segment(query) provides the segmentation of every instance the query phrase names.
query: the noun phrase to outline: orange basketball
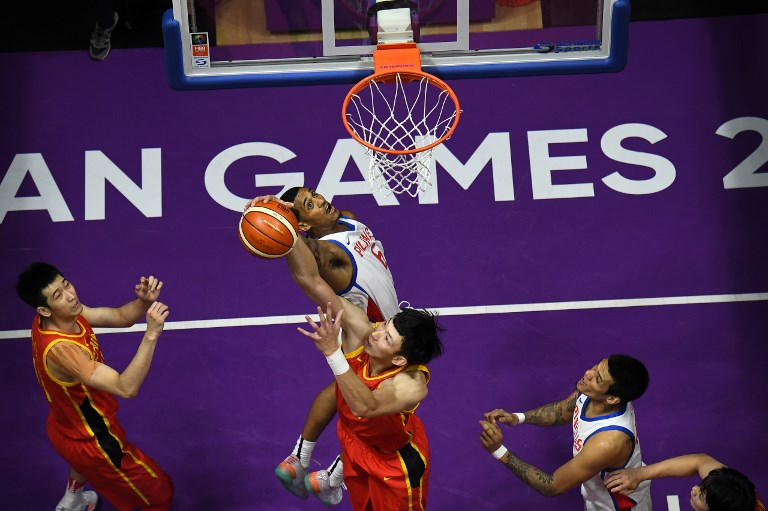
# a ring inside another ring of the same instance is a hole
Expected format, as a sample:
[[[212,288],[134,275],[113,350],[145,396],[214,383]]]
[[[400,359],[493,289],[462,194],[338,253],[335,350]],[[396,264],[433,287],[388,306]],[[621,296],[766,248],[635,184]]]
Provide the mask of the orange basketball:
[[[290,252],[298,238],[299,229],[297,220],[291,209],[276,201],[272,200],[266,203],[261,202],[245,211],[239,222],[239,237],[242,244],[251,254],[264,259],[271,259],[284,256]]]

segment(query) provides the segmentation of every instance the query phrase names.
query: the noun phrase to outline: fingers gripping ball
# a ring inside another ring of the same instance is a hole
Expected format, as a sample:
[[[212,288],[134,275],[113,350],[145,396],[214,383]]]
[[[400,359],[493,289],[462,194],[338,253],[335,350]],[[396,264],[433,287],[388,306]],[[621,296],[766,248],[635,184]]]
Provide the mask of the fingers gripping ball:
[[[239,224],[239,238],[244,247],[255,256],[266,259],[278,258],[284,256],[290,252],[298,238],[298,224],[295,216],[287,206],[273,200],[266,203],[260,203],[247,209],[241,218]]]

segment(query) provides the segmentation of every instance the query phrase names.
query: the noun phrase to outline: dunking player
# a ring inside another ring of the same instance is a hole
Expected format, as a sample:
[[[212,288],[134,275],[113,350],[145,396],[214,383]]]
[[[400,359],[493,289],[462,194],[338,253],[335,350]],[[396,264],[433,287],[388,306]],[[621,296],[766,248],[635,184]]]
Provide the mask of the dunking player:
[[[157,342],[169,312],[168,307],[157,301],[163,284],[154,277],[141,278],[135,289],[137,298],[119,308],[92,308],[81,305],[74,287],[55,267],[45,263],[35,263],[19,275],[16,288],[19,297],[38,311],[32,325],[32,343],[34,368],[50,407],[46,431],[55,449],[71,466],[66,493],[56,507],[57,511],[90,511],[96,508],[98,497],[94,491],[82,491],[87,481],[107,500],[120,510],[139,508],[144,510],[163,511],[170,508],[173,492],[172,482],[155,461],[129,442],[117,418],[118,403],[116,397],[132,398],[137,394],[148,372]],[[122,374],[107,366],[92,327],[129,327],[146,313],[147,329],[133,359]]]
[[[287,190],[281,197],[292,209],[299,222],[299,229],[308,236],[302,238],[314,256],[321,277],[334,291],[365,311],[371,321],[383,321],[390,318],[400,310],[391,272],[384,255],[383,246],[367,226],[358,221],[351,212],[337,210],[322,195],[307,187],[298,187]],[[276,468],[275,473],[287,490],[301,498],[307,498],[308,492],[305,483],[305,476],[316,441],[332,419],[336,412],[335,383],[331,383],[317,395],[311,407],[301,434],[291,454]],[[309,475],[314,483],[309,490],[325,504],[338,504],[342,498],[343,466],[341,458],[337,457],[327,469]],[[278,198],[272,196],[255,197],[246,205],[246,209],[261,201]]]
[[[336,295],[320,276],[315,262],[306,245],[298,243],[286,257],[294,279],[308,296],[318,304],[328,304],[325,312],[318,306],[319,326],[306,316],[314,332],[298,329],[314,341],[317,347],[325,356],[336,378],[338,421],[337,430],[344,462],[344,479],[349,491],[351,504],[355,510],[404,511],[422,510],[426,508],[430,460],[427,438],[423,425],[413,411],[426,396],[429,372],[425,364],[441,354],[443,350],[435,317],[427,311],[405,308],[385,323],[371,324],[362,310]],[[340,328],[343,332],[342,350],[338,344]]]
[[[628,495],[609,492],[604,486],[602,477],[611,472],[625,467],[636,468],[642,465],[640,445],[637,436],[635,417],[632,401],[642,396],[648,385],[648,373],[641,361],[625,355],[612,355],[585,372],[584,376],[577,382],[575,391],[566,399],[522,413],[511,413],[498,409],[488,412],[480,423],[482,427],[481,442],[484,448],[503,463],[524,482],[544,496],[553,496],[561,494],[580,484],[586,511],[621,511],[632,509],[639,511],[652,509],[649,491],[650,483],[643,483]],[[559,468],[552,474],[548,474],[518,458],[502,445],[503,436],[498,423],[512,426],[524,423],[546,426],[573,424],[573,458]]]
[[[755,493],[755,486],[746,476],[734,469],[727,467],[707,454],[690,454],[672,458],[656,463],[635,468],[628,468],[611,473],[605,479],[605,486],[611,491],[626,495],[630,494],[644,481],[664,477],[682,477],[698,475],[702,480],[699,485],[693,487],[690,494],[690,505],[696,511],[765,511],[766,509]]]

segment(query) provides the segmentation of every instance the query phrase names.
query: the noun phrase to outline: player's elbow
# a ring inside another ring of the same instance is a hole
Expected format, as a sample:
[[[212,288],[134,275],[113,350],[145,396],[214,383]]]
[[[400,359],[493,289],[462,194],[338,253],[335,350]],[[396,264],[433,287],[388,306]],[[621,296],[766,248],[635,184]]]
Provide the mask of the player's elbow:
[[[355,417],[362,418],[370,418],[378,416],[374,408],[367,406],[364,405],[360,406],[350,407],[351,412],[353,413]]]

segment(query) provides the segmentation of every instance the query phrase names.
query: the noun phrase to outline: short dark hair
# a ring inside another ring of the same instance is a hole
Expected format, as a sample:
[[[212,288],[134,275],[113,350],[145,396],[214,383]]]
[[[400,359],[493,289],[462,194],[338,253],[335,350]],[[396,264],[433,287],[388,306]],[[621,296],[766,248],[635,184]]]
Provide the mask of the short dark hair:
[[[755,511],[757,504],[754,484],[744,475],[735,469],[724,467],[711,471],[701,482],[700,489],[710,511]]]
[[[287,202],[294,203],[296,197],[299,191],[306,187],[293,187],[284,192],[280,197],[281,201]],[[291,209],[298,221],[301,221],[299,209],[295,207]]]
[[[618,354],[613,354],[608,359],[608,370],[614,382],[608,389],[607,393],[618,397],[624,403],[635,400],[642,396],[648,387],[649,379],[648,371],[642,362],[630,356]]]
[[[443,353],[443,346],[438,334],[444,330],[437,323],[436,315],[424,309],[404,308],[392,318],[395,329],[403,338],[402,345],[398,354],[406,358],[409,364],[426,364]]]
[[[63,274],[54,266],[44,262],[35,262],[27,267],[18,277],[16,288],[17,295],[26,303],[32,307],[35,308],[48,306],[47,300],[42,291],[56,280],[58,276]]]

